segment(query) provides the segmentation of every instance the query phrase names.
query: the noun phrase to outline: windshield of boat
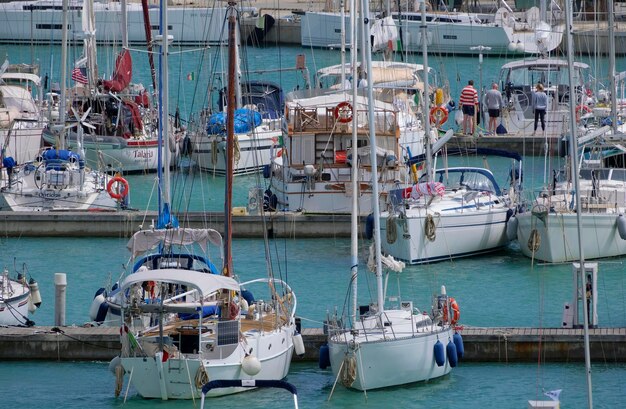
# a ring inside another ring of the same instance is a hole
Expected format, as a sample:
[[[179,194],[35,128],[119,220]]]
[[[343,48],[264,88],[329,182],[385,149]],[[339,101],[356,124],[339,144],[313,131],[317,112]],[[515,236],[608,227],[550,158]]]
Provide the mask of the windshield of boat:
[[[469,190],[473,190],[485,192],[490,192],[499,195],[500,191],[499,187],[492,174],[488,170],[477,168],[452,168],[450,169],[440,169],[436,171],[433,180],[444,184],[446,188],[452,190],[459,189],[463,187]],[[420,182],[426,182],[426,174],[421,178]]]
[[[518,69],[513,69],[509,71],[507,78],[503,78],[504,85],[509,84],[512,86],[533,85],[540,83],[547,87],[556,86],[560,84],[569,84],[569,71],[567,67],[543,66],[531,66]],[[581,85],[584,83],[580,69],[575,69],[573,73],[574,83]]]

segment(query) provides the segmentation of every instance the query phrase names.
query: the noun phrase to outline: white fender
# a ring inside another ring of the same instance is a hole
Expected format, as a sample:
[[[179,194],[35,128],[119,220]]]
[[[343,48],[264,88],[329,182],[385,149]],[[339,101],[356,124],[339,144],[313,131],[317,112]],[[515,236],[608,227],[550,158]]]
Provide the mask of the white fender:
[[[39,289],[38,284],[35,280],[31,278],[29,285],[30,291],[29,308],[29,312],[33,313],[41,305],[42,301]]]
[[[303,341],[302,335],[299,333],[297,333],[293,335],[292,339],[294,347],[294,352],[295,350],[296,355],[301,356],[305,354],[305,347]]]
[[[251,355],[246,355],[241,363],[242,369],[247,375],[253,376],[259,373],[261,369],[261,363],[258,358]]]

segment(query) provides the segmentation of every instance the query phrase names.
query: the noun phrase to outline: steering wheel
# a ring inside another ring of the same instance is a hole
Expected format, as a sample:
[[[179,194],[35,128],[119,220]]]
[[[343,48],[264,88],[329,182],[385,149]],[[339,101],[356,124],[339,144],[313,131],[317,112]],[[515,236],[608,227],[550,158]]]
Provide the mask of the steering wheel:
[[[530,100],[527,94],[520,90],[514,90],[511,97],[511,101],[514,107],[516,102],[519,104],[520,108],[523,112],[525,112],[529,109],[530,105]]]

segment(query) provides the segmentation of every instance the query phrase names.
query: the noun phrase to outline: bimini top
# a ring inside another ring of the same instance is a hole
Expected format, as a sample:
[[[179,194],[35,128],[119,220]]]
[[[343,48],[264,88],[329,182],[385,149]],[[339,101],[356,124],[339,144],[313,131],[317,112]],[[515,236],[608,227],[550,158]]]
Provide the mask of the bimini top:
[[[168,246],[179,246],[190,245],[196,243],[206,248],[209,242],[217,246],[222,250],[222,237],[220,233],[213,229],[173,229],[143,230],[136,232],[127,244],[127,247],[134,257],[147,251],[155,248],[162,243]]]
[[[523,68],[534,67],[548,68],[552,67],[556,69],[559,68],[567,68],[568,64],[567,60],[557,59],[552,59],[540,58],[538,59],[530,59],[518,60],[507,63],[502,66],[502,70]],[[588,69],[590,65],[580,62],[574,62],[574,67],[580,69]]]
[[[200,297],[204,297],[223,289],[225,290],[240,291],[239,283],[234,279],[230,277],[191,270],[169,269],[161,269],[151,270],[149,269],[141,270],[127,276],[123,281],[121,285],[121,291],[125,290],[133,285],[149,281],[178,284],[187,286],[189,289],[194,288],[198,290]]]

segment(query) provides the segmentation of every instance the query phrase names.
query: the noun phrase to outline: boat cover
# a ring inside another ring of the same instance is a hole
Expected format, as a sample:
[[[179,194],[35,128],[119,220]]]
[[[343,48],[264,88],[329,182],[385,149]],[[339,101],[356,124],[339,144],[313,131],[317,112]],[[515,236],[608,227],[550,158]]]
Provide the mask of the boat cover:
[[[157,230],[143,230],[136,232],[127,244],[127,247],[134,257],[147,251],[155,248],[162,243],[166,245],[189,245],[197,243],[205,249],[209,242],[222,249],[222,237],[220,233],[213,229],[161,229]]]
[[[239,283],[234,279],[230,277],[191,270],[174,269],[169,268],[163,269],[149,270],[151,269],[140,270],[127,276],[123,281],[120,287],[123,292],[133,285],[149,281],[180,284],[188,287],[188,289],[194,288],[198,290],[201,297],[207,296],[220,290],[240,291]]]

